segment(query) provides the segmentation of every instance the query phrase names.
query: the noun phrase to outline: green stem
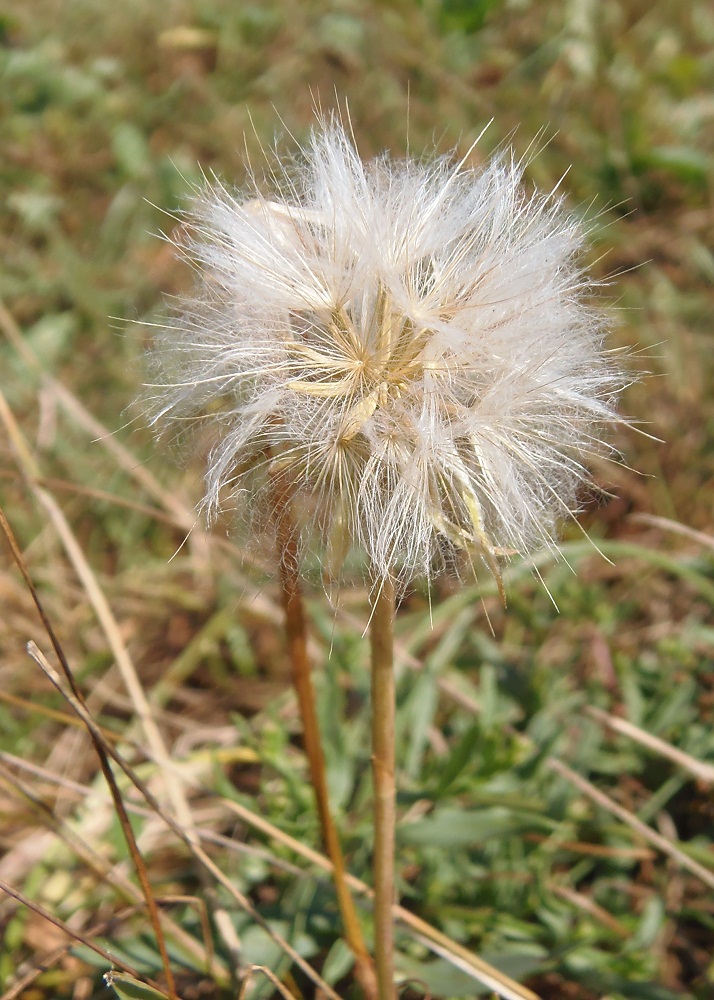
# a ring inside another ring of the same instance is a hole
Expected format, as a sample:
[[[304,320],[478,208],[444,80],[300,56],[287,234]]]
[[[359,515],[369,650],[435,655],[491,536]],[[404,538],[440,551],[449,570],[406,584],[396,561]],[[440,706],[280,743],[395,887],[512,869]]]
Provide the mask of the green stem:
[[[393,632],[395,609],[395,595],[393,582],[385,579],[376,584],[372,597],[372,614],[370,627],[372,703],[372,756],[375,824],[373,865],[375,900],[374,912],[375,934],[375,955],[379,1000],[394,1000],[394,933],[392,909],[395,895],[394,877],[396,808],[395,797],[395,692],[393,662]]]

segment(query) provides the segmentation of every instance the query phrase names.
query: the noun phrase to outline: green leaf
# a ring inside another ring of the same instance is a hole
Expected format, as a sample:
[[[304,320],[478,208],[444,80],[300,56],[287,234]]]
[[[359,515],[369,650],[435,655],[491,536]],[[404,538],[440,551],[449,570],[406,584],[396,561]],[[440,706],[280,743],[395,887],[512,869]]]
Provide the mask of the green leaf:
[[[457,968],[449,961],[441,958],[427,961],[420,961],[402,954],[397,958],[399,970],[417,983],[426,986],[428,990],[436,996],[453,997],[493,996],[492,992],[473,977]],[[541,959],[531,954],[522,954],[515,952],[508,955],[483,955],[484,960],[506,974],[520,980],[535,970],[541,963]]]
[[[444,29],[448,31],[457,31],[469,34],[477,31],[482,27],[486,17],[490,10],[497,5],[498,0],[442,0],[440,15],[440,20]]]
[[[322,978],[329,984],[333,985],[348,974],[354,964],[354,956],[351,950],[340,937],[334,943],[327,956],[321,971]]]
[[[403,826],[399,830],[399,840],[405,844],[436,846],[448,848],[477,846],[487,840],[528,831],[542,831],[551,832],[558,824],[546,817],[533,813],[495,807],[486,809],[459,810],[448,808],[436,811],[432,816]]]
[[[425,671],[417,679],[410,693],[402,714],[408,721],[408,734],[409,740],[405,770],[409,778],[416,778],[421,769],[423,754],[427,741],[429,728],[433,722],[437,707],[439,695],[436,675],[431,671]]]
[[[117,995],[122,1000],[168,1000],[165,994],[145,984],[126,974],[109,971],[104,976],[105,982]]]
[[[712,170],[712,164],[710,158],[699,150],[687,147],[661,146],[655,147],[636,157],[634,166],[638,169],[656,169],[665,170],[684,182],[696,184],[705,184]]]
[[[657,940],[662,931],[666,916],[664,900],[657,896],[652,896],[644,904],[642,916],[635,937],[637,944],[644,948],[654,948]]]
[[[116,126],[112,135],[112,149],[117,163],[124,174],[133,179],[142,177],[148,172],[151,162],[151,156],[147,142],[141,131],[134,125],[124,121]]]
[[[472,760],[480,740],[481,730],[481,723],[477,721],[467,729],[460,741],[456,745],[442,769],[440,781],[434,793],[434,798],[441,798]]]

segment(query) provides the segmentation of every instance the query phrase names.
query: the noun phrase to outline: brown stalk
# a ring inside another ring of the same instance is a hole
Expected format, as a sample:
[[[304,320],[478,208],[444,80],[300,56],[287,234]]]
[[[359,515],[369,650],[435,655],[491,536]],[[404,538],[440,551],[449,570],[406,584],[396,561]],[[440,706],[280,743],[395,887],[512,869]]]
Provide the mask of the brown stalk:
[[[347,943],[355,956],[355,975],[367,1000],[378,1000],[377,981],[347,881],[346,867],[337,829],[330,808],[325,766],[307,648],[307,631],[299,578],[296,528],[292,515],[289,492],[284,483],[274,478],[277,539],[280,567],[281,593],[285,616],[285,625],[288,651],[303,729],[303,737],[322,835],[327,853],[333,866],[333,879]]]
[[[370,629],[371,657],[372,723],[372,760],[374,795],[374,841],[373,864],[375,901],[374,910],[375,932],[375,957],[380,1000],[394,1000],[394,939],[393,908],[395,900],[395,880],[394,876],[396,811],[395,794],[395,695],[394,672],[394,633],[395,595],[393,582],[384,578],[377,584],[373,593]]]

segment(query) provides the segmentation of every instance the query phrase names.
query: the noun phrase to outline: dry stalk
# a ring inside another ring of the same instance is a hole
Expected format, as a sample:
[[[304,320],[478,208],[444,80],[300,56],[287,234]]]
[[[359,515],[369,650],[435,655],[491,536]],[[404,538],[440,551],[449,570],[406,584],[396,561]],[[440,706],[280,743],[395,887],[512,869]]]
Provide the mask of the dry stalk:
[[[287,490],[275,482],[276,501],[275,510],[282,599],[284,608],[287,644],[303,730],[305,748],[324,844],[332,864],[333,878],[347,943],[355,956],[355,975],[363,990],[366,1000],[377,1000],[377,980],[346,878],[346,867],[337,829],[330,808],[324,755],[322,747],[307,645],[307,631],[299,578],[296,528],[291,515],[290,498]]]
[[[375,956],[380,1000],[395,1000],[394,972],[394,933],[392,908],[395,901],[395,832],[396,822],[395,779],[395,694],[393,637],[395,606],[394,586],[391,580],[383,579],[375,588],[372,598],[372,611],[370,624],[372,712],[372,763],[374,794],[374,842],[373,861],[375,904],[374,909],[375,931]]]

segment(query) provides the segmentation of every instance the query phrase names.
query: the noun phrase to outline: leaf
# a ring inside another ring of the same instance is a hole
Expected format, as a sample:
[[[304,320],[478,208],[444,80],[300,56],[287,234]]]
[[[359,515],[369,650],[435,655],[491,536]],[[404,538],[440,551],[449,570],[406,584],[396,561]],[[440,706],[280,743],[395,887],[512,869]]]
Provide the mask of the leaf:
[[[428,728],[433,724],[439,701],[438,677],[455,658],[473,622],[474,608],[470,606],[464,609],[451,620],[433,651],[429,655],[425,662],[424,669],[415,683],[400,712],[400,717],[404,720],[408,720],[408,746],[405,769],[410,778],[416,778],[421,770],[424,752],[428,742]]]
[[[428,731],[433,722],[438,704],[439,693],[435,673],[426,671],[419,676],[410,693],[402,714],[408,722],[408,736],[409,740],[405,771],[410,778],[416,778],[421,769],[423,754],[428,738]]]
[[[663,900],[657,896],[652,896],[646,902],[643,908],[643,913],[636,932],[635,939],[640,947],[647,948],[654,948],[663,928],[666,918],[665,905]]]
[[[122,122],[115,127],[112,134],[112,148],[115,159],[121,170],[125,175],[133,179],[139,178],[145,175],[149,169],[151,161],[150,151],[145,138],[141,131],[131,123]]]
[[[481,730],[481,723],[477,721],[467,729],[463,736],[454,748],[448,759],[441,769],[441,777],[438,785],[434,792],[434,797],[439,798],[443,796],[473,758],[480,740]]]
[[[471,976],[457,968],[447,960],[440,958],[434,960],[422,961],[400,954],[398,960],[399,970],[420,985],[426,986],[429,991],[437,996],[457,997],[494,996],[487,988],[481,985]],[[484,960],[507,975],[520,980],[538,968],[542,960],[538,955],[514,953],[507,955],[483,955]]]
[[[326,958],[323,966],[321,972],[322,977],[328,984],[333,985],[349,973],[354,964],[354,956],[352,952],[345,942],[339,937],[331,948]]]
[[[706,184],[711,170],[711,162],[705,153],[690,147],[658,146],[650,149],[636,158],[635,167],[641,169],[656,169],[665,170],[677,177],[681,181],[694,184]]]
[[[489,839],[530,831],[542,831],[551,832],[558,824],[544,816],[530,812],[494,807],[482,809],[465,810],[447,809],[437,810],[432,816],[403,826],[398,832],[401,842],[413,845],[436,846],[444,848],[475,847]]]
[[[112,971],[105,973],[104,978],[107,985],[114,990],[120,1000],[169,1000],[165,994],[153,988],[126,974]]]
[[[440,20],[444,29],[448,31],[457,31],[468,34],[478,31],[483,25],[486,17],[490,10],[497,5],[498,0],[442,0],[440,15]]]

